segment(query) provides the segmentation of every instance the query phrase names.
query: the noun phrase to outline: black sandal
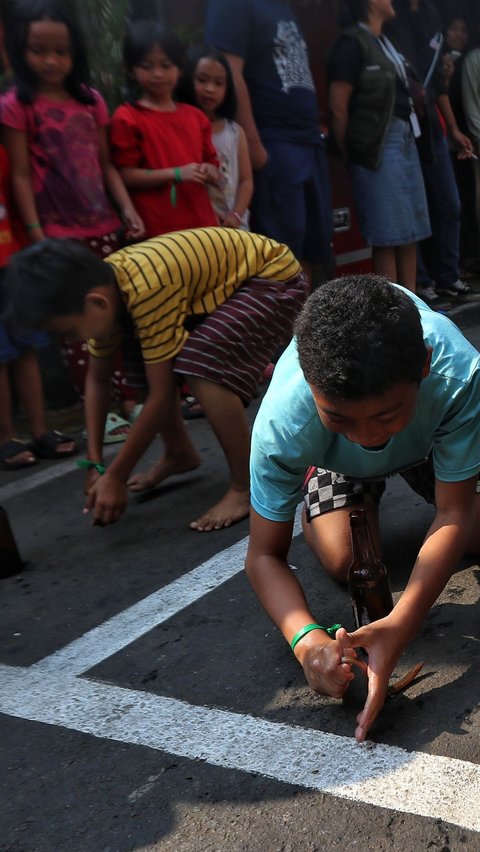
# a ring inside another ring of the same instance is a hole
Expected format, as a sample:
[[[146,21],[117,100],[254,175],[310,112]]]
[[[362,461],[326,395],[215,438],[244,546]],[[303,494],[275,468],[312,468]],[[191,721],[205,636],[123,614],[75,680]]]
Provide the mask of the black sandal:
[[[77,447],[72,437],[63,434],[56,430],[52,430],[45,433],[37,439],[33,441],[29,444],[29,448],[38,458],[47,459],[58,459],[71,456],[77,451]],[[58,451],[59,445],[63,444],[69,442],[74,442],[73,448],[65,452]]]

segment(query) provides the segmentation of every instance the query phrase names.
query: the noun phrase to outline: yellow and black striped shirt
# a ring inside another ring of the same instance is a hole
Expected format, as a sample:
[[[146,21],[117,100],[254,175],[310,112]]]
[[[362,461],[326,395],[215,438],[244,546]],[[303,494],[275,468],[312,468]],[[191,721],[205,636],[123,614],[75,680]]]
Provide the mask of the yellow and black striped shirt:
[[[189,316],[210,314],[247,280],[255,277],[283,281],[291,279],[301,271],[300,265],[288,247],[263,236],[232,228],[209,227],[175,232],[163,235],[118,251],[104,259],[113,266],[117,283],[141,346],[143,358],[146,363],[157,363],[174,358],[182,348],[188,336],[184,323]],[[106,357],[121,346],[122,334],[118,333],[107,340],[88,340],[89,352],[96,357]]]

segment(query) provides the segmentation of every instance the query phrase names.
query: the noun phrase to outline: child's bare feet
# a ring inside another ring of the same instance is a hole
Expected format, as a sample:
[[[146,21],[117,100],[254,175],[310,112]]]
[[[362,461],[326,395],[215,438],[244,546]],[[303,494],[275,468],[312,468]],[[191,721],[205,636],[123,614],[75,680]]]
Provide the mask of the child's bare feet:
[[[248,516],[250,508],[249,489],[241,490],[230,487],[221,500],[215,505],[208,510],[198,519],[190,523],[190,528],[200,531],[207,531],[218,530],[230,526]]]
[[[196,452],[192,452],[178,457],[163,456],[148,472],[133,475],[127,482],[127,486],[131,491],[136,493],[151,490],[155,488],[163,481],[170,476],[178,474],[182,474],[198,468],[200,464],[200,458]]]

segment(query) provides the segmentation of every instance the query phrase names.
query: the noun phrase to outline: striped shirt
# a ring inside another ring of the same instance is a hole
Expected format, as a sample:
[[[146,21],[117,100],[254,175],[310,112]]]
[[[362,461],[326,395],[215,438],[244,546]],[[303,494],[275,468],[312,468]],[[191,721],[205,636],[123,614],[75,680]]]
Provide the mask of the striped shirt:
[[[291,279],[301,271],[300,265],[288,247],[263,236],[232,228],[211,227],[170,233],[127,247],[108,256],[104,261],[113,265],[117,284],[141,347],[144,363],[156,363],[173,359],[182,348],[188,336],[184,324],[188,317],[209,315],[249,279],[256,278],[284,281]],[[106,357],[118,349],[122,341],[122,331],[104,340],[88,340],[89,353],[95,357]]]

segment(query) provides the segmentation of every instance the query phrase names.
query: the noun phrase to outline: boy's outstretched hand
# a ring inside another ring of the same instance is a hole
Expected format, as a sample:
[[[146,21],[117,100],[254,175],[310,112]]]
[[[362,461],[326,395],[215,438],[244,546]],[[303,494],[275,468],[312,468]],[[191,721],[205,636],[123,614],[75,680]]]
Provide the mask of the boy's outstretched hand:
[[[368,655],[368,693],[364,709],[357,715],[357,727],[355,731],[355,737],[358,742],[364,742],[371,726],[382,709],[386,696],[389,679],[399,657],[407,643],[407,639],[397,627],[391,625],[388,617],[365,626],[349,634],[343,629],[337,631],[336,638],[344,647],[346,656],[349,656],[348,648],[363,648]]]
[[[98,475],[88,488],[85,504],[84,512],[87,513],[93,510],[93,525],[105,526],[115,522],[120,518],[124,511],[127,503],[128,493],[126,483],[121,479],[107,472],[102,476]]]

